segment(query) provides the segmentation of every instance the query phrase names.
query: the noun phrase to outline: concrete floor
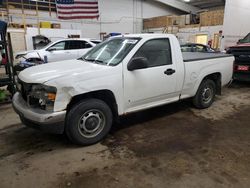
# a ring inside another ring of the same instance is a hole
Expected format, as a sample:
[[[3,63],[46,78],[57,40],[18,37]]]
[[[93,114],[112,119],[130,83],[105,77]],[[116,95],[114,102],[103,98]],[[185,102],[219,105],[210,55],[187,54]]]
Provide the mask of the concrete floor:
[[[120,125],[116,125],[109,136],[101,143],[88,147],[78,147],[71,144],[62,136],[47,134],[24,127],[20,122],[10,105],[0,105],[0,112],[0,188],[20,187],[29,188],[77,187],[96,188],[103,187],[118,188],[122,187],[151,188],[171,187],[178,188],[199,188],[227,188],[232,187],[250,188],[250,84],[243,84],[237,83],[232,86],[223,90],[223,96],[217,97],[215,104],[210,108],[202,111],[191,108],[190,101],[186,101],[157,108],[134,114],[122,119]]]

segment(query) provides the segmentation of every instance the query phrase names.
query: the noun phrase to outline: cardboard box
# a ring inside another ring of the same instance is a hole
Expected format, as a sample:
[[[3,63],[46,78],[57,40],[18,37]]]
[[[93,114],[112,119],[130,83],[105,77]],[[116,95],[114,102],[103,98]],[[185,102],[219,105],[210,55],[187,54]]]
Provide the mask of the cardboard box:
[[[61,24],[57,23],[52,23],[51,26],[53,28],[60,29],[61,28]]]
[[[201,26],[210,26],[219,25],[223,25],[224,17],[224,10],[217,10],[215,11],[210,11],[204,12],[200,14],[200,20]]]
[[[40,28],[51,28],[51,23],[49,22],[40,22]]]

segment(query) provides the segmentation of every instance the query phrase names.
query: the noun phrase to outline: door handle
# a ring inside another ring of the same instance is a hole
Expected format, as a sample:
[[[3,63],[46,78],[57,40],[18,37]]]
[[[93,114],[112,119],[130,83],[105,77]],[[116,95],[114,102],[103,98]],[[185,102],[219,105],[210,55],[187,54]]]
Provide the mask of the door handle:
[[[164,74],[169,75],[171,75],[175,73],[176,71],[172,69],[167,69],[164,73]]]

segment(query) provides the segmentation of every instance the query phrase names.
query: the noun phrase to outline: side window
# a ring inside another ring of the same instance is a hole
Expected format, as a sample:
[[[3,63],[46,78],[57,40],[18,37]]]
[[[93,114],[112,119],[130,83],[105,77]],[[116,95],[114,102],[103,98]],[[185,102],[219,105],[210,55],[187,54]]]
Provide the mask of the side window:
[[[69,41],[68,51],[69,50],[73,50],[80,49],[84,48],[82,47],[85,46],[85,42],[84,41],[72,40],[73,41]]]
[[[96,44],[96,45],[101,43],[101,41],[90,41],[95,44]]]
[[[92,45],[87,42],[85,44],[85,48],[92,48]]]
[[[143,57],[147,59],[148,61],[148,67],[153,67],[167,65],[173,64],[172,63],[171,49],[169,39],[155,39],[153,40],[147,41],[136,53],[134,56],[135,57]]]
[[[88,43],[84,41],[76,40],[72,41],[74,40],[70,41],[69,42],[68,49],[71,50],[81,49],[90,48],[93,46]]]
[[[197,45],[196,48],[196,50],[194,51],[199,52],[205,52],[206,51],[206,47],[201,45]]]
[[[50,47],[48,50],[53,49],[54,51],[65,50],[66,43],[64,40],[63,42],[59,42]]]
[[[192,52],[193,48],[192,50],[192,45],[182,45],[181,47],[181,51],[184,52]]]

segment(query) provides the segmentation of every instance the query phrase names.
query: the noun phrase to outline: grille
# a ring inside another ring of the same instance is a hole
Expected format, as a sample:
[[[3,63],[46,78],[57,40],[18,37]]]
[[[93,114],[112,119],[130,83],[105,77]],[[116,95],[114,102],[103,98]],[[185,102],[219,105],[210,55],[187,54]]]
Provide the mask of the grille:
[[[24,81],[18,80],[18,82],[20,85],[20,89],[19,89],[23,98],[30,107],[34,108],[38,108],[44,110],[48,110],[53,111],[53,108],[54,102],[50,101],[47,101],[47,99],[44,99],[39,93],[37,94],[36,92],[32,91],[32,86],[38,85],[34,83],[33,84],[22,82]],[[40,103],[43,102],[39,100],[46,100],[46,104]]]
[[[30,93],[32,88],[32,84],[30,84],[23,82],[19,80],[20,81],[18,81],[21,86],[21,92],[23,99],[27,102],[29,94]]]

